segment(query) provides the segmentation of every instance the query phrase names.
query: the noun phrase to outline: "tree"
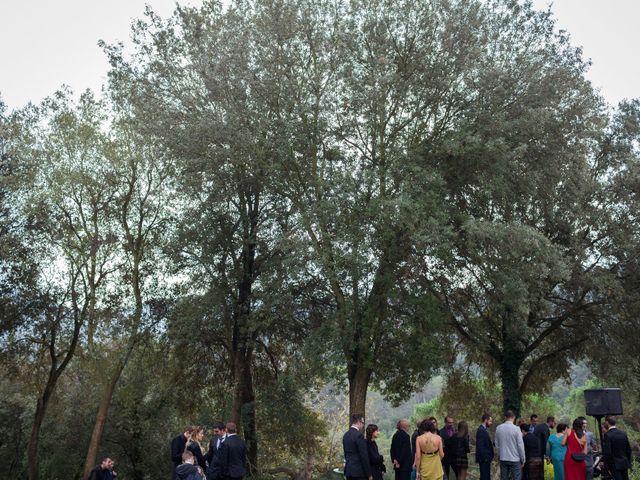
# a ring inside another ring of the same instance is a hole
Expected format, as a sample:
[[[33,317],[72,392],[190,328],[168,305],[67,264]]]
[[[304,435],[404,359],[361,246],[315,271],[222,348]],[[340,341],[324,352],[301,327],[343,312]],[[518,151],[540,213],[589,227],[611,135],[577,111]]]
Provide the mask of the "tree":
[[[297,238],[291,218],[291,205],[272,188],[277,172],[270,138],[274,131],[270,121],[273,111],[256,76],[253,48],[259,40],[255,22],[245,4],[239,4],[223,14],[220,6],[206,5],[201,9],[180,9],[166,24],[149,11],[148,23],[137,25],[139,51],[135,63],[126,62],[118,48],[109,50],[114,68],[111,77],[133,93],[128,98],[142,132],[159,138],[177,160],[178,170],[180,220],[173,245],[168,248],[175,261],[176,273],[186,278],[183,301],[176,311],[171,329],[178,350],[182,347],[188,351],[202,342],[211,351],[210,364],[225,367],[216,371],[219,388],[228,384],[232,391],[231,418],[243,428],[251,468],[257,468],[258,456],[256,426],[255,368],[265,362],[276,376],[293,348],[283,348],[279,341],[296,339],[301,322],[296,317],[297,264],[303,259],[289,253],[296,250]],[[188,356],[178,355],[186,369],[195,368]],[[203,371],[197,381],[207,383],[211,375]],[[198,339],[188,332],[199,331]]]
[[[89,93],[83,94],[77,104],[72,101],[70,91],[60,91],[37,108],[31,107],[22,112],[20,135],[16,140],[18,146],[15,159],[20,175],[14,178],[13,203],[22,218],[32,218],[32,227],[20,231],[33,247],[32,252],[38,269],[34,295],[36,302],[27,315],[22,316],[19,328],[13,328],[10,344],[14,361],[19,358],[34,365],[30,373],[38,382],[39,390],[32,429],[27,449],[29,479],[35,479],[39,477],[38,449],[40,429],[58,382],[74,356],[80,343],[83,326],[87,326],[88,344],[92,341],[101,293],[112,266],[113,238],[105,218],[114,193],[113,185],[96,160],[104,140],[100,129],[102,120],[99,105]]]
[[[587,66],[563,33],[554,33],[554,25],[549,12],[535,12],[530,4],[518,5],[506,2],[492,2],[485,7],[494,12],[483,26],[487,40],[485,50],[479,53],[481,66],[468,81],[467,106],[443,142],[427,146],[423,160],[441,171],[445,181],[451,230],[451,255],[438,259],[428,276],[433,291],[447,308],[450,325],[467,347],[471,359],[499,372],[505,409],[520,411],[522,394],[547,387],[549,379],[559,377],[568,367],[570,361],[581,356],[590,329],[609,301],[608,290],[618,284],[610,254],[615,225],[610,221],[611,212],[603,200],[609,173],[616,166],[602,151],[600,143],[606,120],[601,101],[583,76]]]
[[[640,138],[640,100],[624,101],[619,105],[602,140],[602,156],[616,166],[609,171],[609,180],[603,201],[608,207],[612,221],[616,226],[612,238],[612,263],[618,282],[610,287],[611,306],[594,326],[586,351],[590,367],[605,386],[611,386],[616,383],[624,388],[625,416],[640,431],[640,363],[636,354],[637,344],[629,333],[640,329],[640,264],[638,260],[640,252],[640,223],[637,213],[640,206],[638,195],[640,184],[640,150],[637,145]]]
[[[438,24],[441,15],[473,16],[473,9],[461,4],[449,8],[444,3],[376,2],[354,2],[302,7],[298,27],[291,26],[278,52],[285,52],[284,64],[290,71],[280,97],[290,100],[296,124],[292,151],[283,167],[285,176],[284,189],[296,208],[313,256],[312,273],[323,283],[324,293],[318,300],[319,310],[308,350],[337,379],[348,377],[350,412],[364,413],[367,390],[372,383],[394,401],[400,401],[425,382],[439,365],[437,326],[440,314],[437,303],[412,274],[427,252],[434,253],[441,244],[439,179],[412,159],[424,138],[438,137],[456,108],[456,93],[446,86],[460,74],[457,64],[463,64],[468,37],[460,37],[461,48],[448,57],[438,54],[438,47],[460,34],[454,21],[432,30],[424,26]]]
[[[161,287],[163,270],[157,265],[168,225],[169,213],[168,205],[173,194],[171,162],[165,152],[154,146],[153,139],[149,140],[136,133],[129,120],[121,114],[113,120],[110,130],[110,143],[103,160],[118,188],[110,206],[111,219],[120,250],[118,257],[118,277],[114,279],[114,290],[121,290],[118,295],[119,308],[113,312],[113,323],[109,329],[109,348],[106,384],[100,401],[93,431],[87,452],[83,476],[87,478],[95,464],[99,446],[116,386],[132,354],[142,341],[152,333],[152,329],[162,318],[158,311],[158,306],[162,309]]]

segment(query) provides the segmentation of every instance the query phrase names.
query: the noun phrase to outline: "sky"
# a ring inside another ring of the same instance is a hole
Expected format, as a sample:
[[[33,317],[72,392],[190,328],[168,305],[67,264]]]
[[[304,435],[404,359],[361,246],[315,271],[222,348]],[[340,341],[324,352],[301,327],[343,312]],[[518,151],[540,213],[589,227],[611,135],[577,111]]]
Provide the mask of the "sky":
[[[109,66],[106,57],[96,43],[101,39],[109,43],[117,41],[127,42],[131,21],[143,15],[145,4],[149,4],[162,16],[168,16],[173,10],[176,0],[0,0],[0,96],[11,109],[21,107],[30,101],[36,103],[65,84],[77,92],[90,88],[98,91],[105,82]],[[558,27],[569,32],[574,45],[583,47],[584,56],[593,60],[588,77],[609,103],[614,104],[625,98],[640,98],[640,63],[637,58],[640,45],[640,29],[635,28],[640,14],[640,0],[555,0],[551,7],[558,21]],[[532,0],[537,9],[546,9],[550,0]],[[200,4],[202,0],[180,0],[181,4]]]

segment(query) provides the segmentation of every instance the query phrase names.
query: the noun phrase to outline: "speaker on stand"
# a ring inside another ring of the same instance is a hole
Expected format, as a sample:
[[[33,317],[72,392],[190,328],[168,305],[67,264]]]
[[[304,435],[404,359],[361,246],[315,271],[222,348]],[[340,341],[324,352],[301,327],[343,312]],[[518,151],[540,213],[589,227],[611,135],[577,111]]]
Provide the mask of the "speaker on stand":
[[[621,388],[601,388],[599,389],[588,389],[584,391],[586,414],[596,418],[598,427],[598,434],[600,442],[600,451],[602,451],[602,433],[601,420],[604,416],[611,415],[623,415]]]

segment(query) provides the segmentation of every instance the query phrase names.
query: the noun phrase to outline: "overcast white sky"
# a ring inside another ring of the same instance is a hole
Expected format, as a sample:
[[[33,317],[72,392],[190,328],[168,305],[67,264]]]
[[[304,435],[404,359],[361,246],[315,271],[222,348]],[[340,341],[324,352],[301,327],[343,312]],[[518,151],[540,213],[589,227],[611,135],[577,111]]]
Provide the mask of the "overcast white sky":
[[[173,0],[0,0],[0,95],[9,108],[17,108],[31,101],[37,103],[65,83],[78,92],[88,87],[97,90],[105,82],[108,66],[104,55],[97,45],[99,38],[109,42],[128,39],[130,20],[142,16],[145,4],[149,4],[163,16],[169,15],[175,4]],[[552,9],[558,20],[559,27],[570,32],[575,45],[583,46],[585,56],[594,62],[588,76],[611,104],[625,98],[640,97],[640,64],[638,57],[640,34],[637,24],[640,14],[640,0],[555,0]],[[532,0],[536,8],[543,9],[549,4],[549,0]],[[202,0],[181,0],[181,3],[199,4]]]

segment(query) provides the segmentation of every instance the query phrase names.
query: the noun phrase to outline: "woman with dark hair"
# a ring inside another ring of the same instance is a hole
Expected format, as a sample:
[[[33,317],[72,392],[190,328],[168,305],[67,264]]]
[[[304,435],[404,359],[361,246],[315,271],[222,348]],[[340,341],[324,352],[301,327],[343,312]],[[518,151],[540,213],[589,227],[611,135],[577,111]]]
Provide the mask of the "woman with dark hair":
[[[546,456],[551,458],[554,472],[554,480],[564,480],[564,461],[566,454],[567,447],[561,444],[563,438],[564,438],[567,425],[563,423],[558,423],[556,427],[556,434],[550,435],[546,448]]]
[[[457,434],[448,439],[446,445],[449,451],[452,455],[452,461],[451,466],[455,474],[457,480],[465,480],[467,476],[468,466],[468,453],[470,452],[469,433],[468,424],[464,421],[459,421],[457,428]]]
[[[414,465],[416,472],[416,478],[420,480],[442,480],[444,472],[442,466],[442,459],[444,455],[442,440],[433,422],[425,419],[420,425],[420,430],[424,431],[416,440],[416,449]]]
[[[373,424],[368,424],[365,430],[369,462],[370,463],[373,480],[383,480],[383,472],[386,472],[386,468],[384,464],[384,458],[379,452],[375,439],[379,436],[379,430],[377,425]]]
[[[586,467],[584,459],[586,455],[588,446],[583,429],[583,423],[581,419],[575,419],[571,428],[566,428],[564,436],[561,441],[561,445],[566,445],[567,449],[564,460],[564,472],[565,480],[586,480]]]

